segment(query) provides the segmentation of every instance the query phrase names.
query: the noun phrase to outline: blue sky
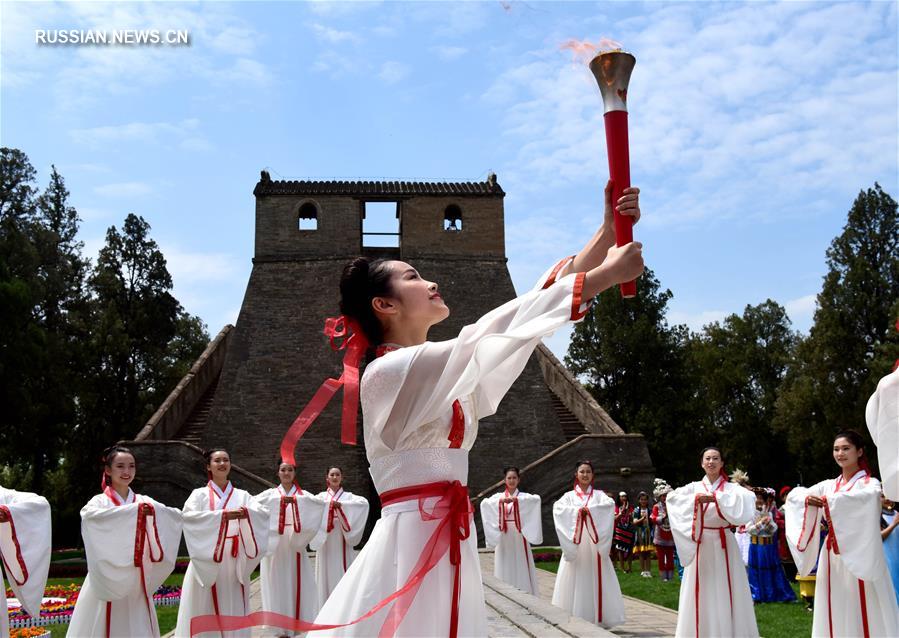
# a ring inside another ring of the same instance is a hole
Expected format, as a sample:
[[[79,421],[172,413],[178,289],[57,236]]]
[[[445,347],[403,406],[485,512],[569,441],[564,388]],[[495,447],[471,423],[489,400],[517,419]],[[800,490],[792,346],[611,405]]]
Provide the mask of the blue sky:
[[[528,288],[547,264],[578,249],[601,219],[601,192],[607,176],[600,101],[594,81],[559,45],[567,39],[615,39],[638,57],[629,92],[632,180],[642,187],[643,220],[635,230],[648,264],[674,294],[668,320],[694,329],[771,297],[785,306],[797,329],[808,330],[825,267],[825,252],[858,192],[878,181],[894,197],[899,196],[897,76],[897,2],[564,3],[507,1],[452,3],[1,3],[0,143],[27,152],[44,185],[52,163],[62,172],[83,220],[81,237],[94,257],[108,228],[133,211],[147,219],[170,264],[178,298],[214,332],[236,319],[251,266],[254,216],[253,188],[263,167],[276,178],[376,178],[481,180],[494,170],[505,191],[509,267],[518,290]],[[35,29],[154,29],[189,29],[191,46],[36,46]],[[548,340],[555,353],[563,356],[569,336],[567,331]]]

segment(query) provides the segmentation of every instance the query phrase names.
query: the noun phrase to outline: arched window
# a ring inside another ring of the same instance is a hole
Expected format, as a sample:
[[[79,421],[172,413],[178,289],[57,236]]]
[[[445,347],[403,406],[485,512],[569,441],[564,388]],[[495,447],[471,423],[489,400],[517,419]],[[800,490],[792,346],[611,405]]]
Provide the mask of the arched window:
[[[461,232],[463,228],[462,212],[458,205],[453,204],[446,207],[444,214],[444,230],[448,232]]]
[[[300,207],[298,215],[298,230],[305,231],[313,231],[317,230],[317,220],[318,210],[314,203],[310,202],[306,202]]]

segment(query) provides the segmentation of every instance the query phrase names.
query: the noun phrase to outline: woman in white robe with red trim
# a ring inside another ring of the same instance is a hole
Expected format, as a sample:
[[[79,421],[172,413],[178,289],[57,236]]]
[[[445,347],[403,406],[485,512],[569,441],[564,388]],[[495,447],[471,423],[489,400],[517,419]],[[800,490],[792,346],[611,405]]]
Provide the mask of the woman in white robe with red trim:
[[[724,460],[718,448],[710,447],[702,451],[702,466],[706,473],[702,480],[679,488],[668,494],[666,505],[672,532],[681,564],[685,567],[680,589],[676,636],[686,638],[712,637],[753,638],[759,636],[747,574],[732,528],[754,521],[756,497],[753,492],[728,480],[724,470]]]
[[[130,450],[120,446],[113,446],[104,452],[103,492],[93,497],[81,510],[81,529],[87,560],[88,572],[77,599],[67,634],[74,637],[120,638],[160,636],[153,595],[174,568],[181,536],[182,518],[180,510],[166,506],[146,496],[135,494],[129,487],[136,475],[136,461]]]
[[[607,628],[622,624],[625,620],[624,604],[619,584],[610,555],[615,523],[615,502],[603,492],[593,488],[594,471],[591,461],[578,461],[576,471],[574,489],[564,494],[553,506],[554,522],[562,553],[551,602],[574,615]]]
[[[833,455],[842,472],[838,478],[823,481],[809,488],[797,487],[790,492],[785,505],[786,535],[799,575],[806,576],[817,566],[812,637],[827,636],[892,637],[899,636],[899,609],[885,558],[878,521],[881,509],[880,482],[870,476],[864,454],[863,438],[856,432],[848,430],[839,433],[834,440]],[[828,523],[828,534],[822,543],[819,530],[823,518]]]
[[[480,507],[486,546],[495,549],[494,560],[494,576],[532,595],[539,595],[539,591],[531,546],[543,543],[540,496],[522,492],[518,489],[519,481],[519,468],[507,466],[504,470],[505,490],[481,501]]]
[[[467,490],[468,454],[477,436],[478,420],[492,415],[544,336],[586,315],[586,301],[614,284],[635,279],[644,270],[640,245],[634,242],[615,248],[610,186],[603,226],[577,257],[563,260],[529,292],[498,307],[448,341],[427,342],[427,330],[450,313],[433,283],[423,279],[413,267],[401,261],[356,259],[345,268],[341,282],[341,318],[326,322],[326,332],[333,340],[345,338],[344,372],[340,379],[328,379],[297,418],[282,443],[282,459],[293,460],[294,445],[339,388],[345,384],[342,440],[354,444],[356,428],[358,365],[371,346],[382,356],[369,363],[360,384],[365,444],[372,479],[381,499],[381,515],[364,547],[319,612],[314,626],[290,623],[295,630],[324,630],[326,636],[486,636],[487,620],[471,506]],[[632,188],[617,203],[623,215],[639,217],[637,189]]]
[[[193,491],[185,503],[183,510],[183,530],[188,552],[191,559],[184,578],[175,634],[176,638],[185,638],[191,635],[191,622],[194,617],[207,615],[224,616],[242,616],[249,613],[249,589],[251,576],[267,549],[269,520],[267,510],[260,506],[247,491],[234,487],[228,479],[231,468],[230,456],[223,448],[206,451],[207,473],[211,477],[206,485]],[[223,638],[250,637],[250,630],[216,632]]]
[[[292,464],[281,462],[278,469],[279,485],[259,494],[255,498],[269,513],[268,550],[261,561],[260,574],[263,609],[305,620],[311,621],[318,612],[320,604],[313,567],[305,548],[320,529],[325,503],[319,498],[303,491],[295,481],[295,468]],[[263,635],[280,636],[293,634],[272,627]]]
[[[369,502],[364,498],[346,491],[342,487],[343,475],[340,467],[330,467],[326,478],[328,486],[326,490],[316,495],[325,505],[318,531],[310,543],[310,548],[316,552],[315,574],[320,604],[325,602],[356,557],[355,546],[361,541],[369,511]]]
[[[49,568],[51,551],[51,517],[49,504],[45,498],[36,494],[8,489],[0,486],[0,587],[3,593],[0,605],[0,636],[9,636],[9,618],[5,592],[7,583],[24,610],[36,619],[39,615]]]

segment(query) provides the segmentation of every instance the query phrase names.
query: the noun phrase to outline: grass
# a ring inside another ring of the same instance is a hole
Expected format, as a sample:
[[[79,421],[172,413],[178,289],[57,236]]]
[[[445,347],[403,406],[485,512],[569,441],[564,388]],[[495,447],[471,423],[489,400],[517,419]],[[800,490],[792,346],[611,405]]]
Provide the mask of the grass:
[[[799,597],[798,584],[792,583],[793,588],[797,596],[798,603],[764,603],[755,605],[755,613],[761,638],[793,638],[797,636],[807,636],[811,634],[812,614],[807,610]],[[635,571],[629,575],[615,569],[623,595],[629,596],[675,610],[678,608],[680,581],[676,579],[666,584],[659,579],[655,561],[652,565],[653,578],[644,578],[639,575],[639,563],[635,561]],[[558,569],[558,561],[535,562],[537,567],[555,573]]]

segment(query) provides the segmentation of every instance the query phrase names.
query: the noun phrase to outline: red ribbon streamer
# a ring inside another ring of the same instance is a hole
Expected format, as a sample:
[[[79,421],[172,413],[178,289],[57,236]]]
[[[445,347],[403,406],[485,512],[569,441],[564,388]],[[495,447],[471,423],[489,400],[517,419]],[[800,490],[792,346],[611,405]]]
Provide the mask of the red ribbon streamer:
[[[287,431],[281,443],[281,461],[296,466],[295,447],[300,439],[329,403],[339,389],[344,387],[344,399],[342,408],[341,439],[344,444],[357,445],[356,430],[359,396],[359,365],[369,347],[369,343],[356,322],[343,314],[339,317],[326,319],[324,333],[328,338],[333,351],[346,350],[343,361],[343,372],[338,379],[327,378]]]

